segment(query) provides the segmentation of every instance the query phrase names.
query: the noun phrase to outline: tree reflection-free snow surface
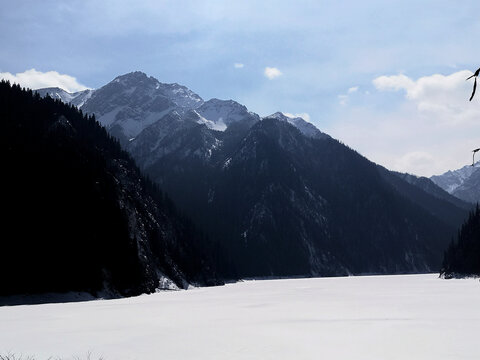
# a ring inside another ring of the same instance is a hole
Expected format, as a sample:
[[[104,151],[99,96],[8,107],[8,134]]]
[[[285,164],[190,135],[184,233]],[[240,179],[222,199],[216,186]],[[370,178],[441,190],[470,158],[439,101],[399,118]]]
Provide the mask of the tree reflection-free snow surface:
[[[41,358],[82,356],[88,352],[107,360],[120,359],[394,359],[470,359],[478,355],[478,335],[480,331],[480,284],[478,279],[454,280],[441,280],[436,274],[421,275],[378,276],[249,281],[218,287],[165,292],[124,299],[91,301],[87,302],[0,307],[0,355],[9,352]]]

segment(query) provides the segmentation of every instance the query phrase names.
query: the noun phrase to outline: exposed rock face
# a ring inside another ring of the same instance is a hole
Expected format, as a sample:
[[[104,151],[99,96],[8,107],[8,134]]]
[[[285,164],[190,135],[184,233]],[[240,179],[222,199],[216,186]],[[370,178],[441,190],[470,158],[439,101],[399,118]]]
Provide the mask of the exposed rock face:
[[[460,169],[449,171],[441,175],[432,176],[431,179],[434,183],[452,195],[467,202],[474,203],[480,202],[480,167],[478,161],[475,166],[467,165]]]

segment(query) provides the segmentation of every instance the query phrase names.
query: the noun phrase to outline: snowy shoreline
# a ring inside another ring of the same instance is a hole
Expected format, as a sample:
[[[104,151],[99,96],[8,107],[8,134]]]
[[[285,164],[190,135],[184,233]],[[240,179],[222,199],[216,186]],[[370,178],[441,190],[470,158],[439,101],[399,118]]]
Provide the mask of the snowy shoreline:
[[[357,277],[286,279],[244,281],[223,286],[179,291],[162,292],[130,298],[52,304],[9,306],[0,307],[0,354],[13,353],[27,355],[42,359],[50,356],[64,358],[80,357],[89,352],[105,359],[243,359],[247,358],[278,359],[316,359],[320,358],[343,359],[455,359],[472,358],[478,353],[476,337],[480,330],[480,314],[477,309],[480,298],[480,285],[477,279],[447,280],[439,279],[437,274],[421,275],[365,276]]]

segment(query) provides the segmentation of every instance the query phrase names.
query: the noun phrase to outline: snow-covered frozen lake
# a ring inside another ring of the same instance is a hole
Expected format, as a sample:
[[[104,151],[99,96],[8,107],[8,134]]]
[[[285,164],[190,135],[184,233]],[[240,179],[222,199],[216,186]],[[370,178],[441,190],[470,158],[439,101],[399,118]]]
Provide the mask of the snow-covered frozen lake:
[[[134,298],[71,303],[0,307],[0,354],[10,351],[17,354],[33,355],[38,359],[60,356],[70,358],[92,352],[92,360],[102,356],[105,360],[124,359],[369,359],[480,359],[480,281],[474,279],[460,280],[443,280],[431,275],[384,276],[248,281],[220,287],[158,293]]]

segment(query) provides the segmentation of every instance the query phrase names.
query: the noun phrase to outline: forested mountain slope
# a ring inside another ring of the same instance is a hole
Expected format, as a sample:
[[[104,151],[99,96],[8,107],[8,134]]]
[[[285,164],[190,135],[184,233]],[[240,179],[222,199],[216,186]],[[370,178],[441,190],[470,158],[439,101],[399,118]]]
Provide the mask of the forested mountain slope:
[[[144,172],[167,192],[181,209],[197,222],[213,241],[219,245],[215,261],[221,274],[227,277],[337,275],[371,273],[403,273],[437,271],[440,267],[442,252],[449,240],[468,213],[468,205],[448,195],[431,182],[411,179],[378,166],[301,118],[288,116],[280,112],[262,118],[235,101],[214,99],[206,101],[190,90],[178,84],[164,84],[140,72],[135,72],[117,77],[110,83],[94,91],[81,108],[97,115],[110,134],[119,138],[123,147],[130,153]]]
[[[1,260],[0,265],[0,295],[28,293],[79,291],[126,295],[151,292],[160,287],[187,287],[189,283],[205,284],[216,282],[214,271],[207,255],[213,251],[206,246],[208,242],[185,217],[180,216],[170,200],[151,182],[143,177],[131,158],[93,117],[84,115],[76,108],[49,97],[45,98],[5,82],[0,82],[0,118],[2,129],[1,153],[3,181],[2,192],[2,235],[0,241]]]

